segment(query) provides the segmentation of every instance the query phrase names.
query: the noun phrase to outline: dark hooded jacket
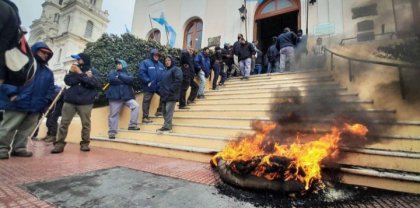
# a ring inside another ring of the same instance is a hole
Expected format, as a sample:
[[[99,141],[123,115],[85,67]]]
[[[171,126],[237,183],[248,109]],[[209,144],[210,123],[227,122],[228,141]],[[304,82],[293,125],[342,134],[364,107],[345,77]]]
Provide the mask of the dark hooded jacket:
[[[51,50],[45,43],[41,42],[36,42],[31,48],[32,52],[35,56],[37,67],[34,78],[26,83],[22,86],[17,86],[9,84],[0,84],[0,109],[7,110],[13,110],[27,112],[32,112],[41,113],[48,105],[53,99],[55,89],[54,82],[54,77],[52,71],[48,67],[48,62],[51,58],[53,54]],[[36,55],[40,49],[44,49],[50,51],[50,55],[46,61],[44,61]],[[15,100],[11,103],[10,98],[14,96],[17,96]]]
[[[166,69],[162,75],[162,80],[160,83],[159,93],[160,97],[163,102],[179,101],[181,87],[183,76],[182,72],[180,68],[176,66],[174,66],[174,60],[171,56],[172,64],[171,66],[166,68]]]
[[[279,50],[285,47],[292,47],[296,46],[298,39],[297,35],[293,32],[289,31],[291,32],[284,32],[280,35],[278,36],[276,46],[277,50]]]
[[[99,84],[97,78],[99,73],[91,67],[91,62],[89,56],[83,53],[79,54],[80,58],[84,61],[84,64],[79,66],[79,67],[83,73],[79,74],[78,73],[70,72],[65,76],[64,80],[66,85],[71,86],[67,90],[64,97],[64,101],[71,104],[78,105],[90,105],[94,103],[97,93],[97,89],[99,89]],[[85,73],[91,69],[93,75],[90,79]]]
[[[5,79],[7,71],[5,65],[5,52],[10,49],[14,47],[18,44],[18,40],[20,39],[19,29],[21,22],[18,13],[18,9],[14,3],[8,0],[0,0],[0,79]]]
[[[233,64],[234,61],[233,56],[233,47],[230,47],[229,44],[224,44],[224,48],[222,49],[222,53],[223,61],[225,64],[229,66]]]
[[[181,64],[183,75],[183,80],[186,81],[188,80],[189,81],[194,77],[195,71],[194,67],[194,63],[193,59],[190,54],[187,50],[183,50],[181,53]],[[184,67],[184,65],[188,65],[188,68]]]
[[[128,69],[128,64],[123,60],[118,59],[117,62],[122,64],[122,69],[120,70],[112,70],[108,75],[108,80],[110,84],[109,88],[106,92],[106,97],[110,100],[121,100],[125,101],[130,100],[135,98],[133,89],[134,79],[132,75],[128,73],[127,67]]]
[[[246,44],[242,44],[242,42],[237,49],[238,60],[241,61],[241,60],[245,60],[252,57],[256,52],[254,46],[251,44],[247,42],[244,43]]]
[[[146,92],[150,92],[154,93],[158,92],[159,88],[159,83],[161,79],[161,76],[165,69],[164,65],[159,61],[155,61],[153,58],[153,54],[158,53],[158,49],[152,49],[150,53],[150,59],[143,60],[139,65],[139,77],[142,82],[142,86],[144,91]],[[151,84],[152,85],[148,86],[150,82]]]

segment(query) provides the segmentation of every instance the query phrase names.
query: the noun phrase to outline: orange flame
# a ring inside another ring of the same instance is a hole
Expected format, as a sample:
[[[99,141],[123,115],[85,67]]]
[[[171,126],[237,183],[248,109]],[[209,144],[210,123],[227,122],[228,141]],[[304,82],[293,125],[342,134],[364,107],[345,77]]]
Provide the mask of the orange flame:
[[[344,124],[342,128],[333,127],[330,133],[325,134],[318,139],[301,145],[299,138],[299,133],[294,143],[288,145],[275,142],[273,138],[270,138],[270,132],[278,127],[278,124],[271,122],[264,123],[260,122],[256,123],[258,128],[256,133],[234,141],[229,142],[224,149],[213,157],[211,163],[216,167],[220,158],[230,164],[237,161],[249,161],[258,156],[261,160],[251,173],[253,175],[266,178],[268,180],[275,180],[281,178],[286,181],[291,180],[297,180],[305,184],[305,189],[308,190],[313,180],[321,180],[321,170],[320,163],[326,158],[332,158],[336,156],[338,151],[338,145],[340,141],[342,132],[345,132],[357,136],[364,137],[368,131],[364,125],[358,124]],[[272,167],[274,162],[270,161],[275,157],[282,157],[290,159],[290,163],[286,171],[282,173],[276,172],[266,172],[268,167]],[[266,147],[271,144],[275,147],[267,151]]]

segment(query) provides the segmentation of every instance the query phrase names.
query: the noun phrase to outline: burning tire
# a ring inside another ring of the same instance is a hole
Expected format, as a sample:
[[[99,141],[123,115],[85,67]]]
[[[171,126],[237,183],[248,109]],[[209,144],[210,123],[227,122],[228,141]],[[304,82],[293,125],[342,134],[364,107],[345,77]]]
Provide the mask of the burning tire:
[[[218,163],[217,169],[220,176],[223,181],[229,184],[246,189],[261,190],[266,190],[284,193],[300,192],[305,190],[305,185],[298,181],[290,180],[292,181],[272,180],[268,180],[264,178],[251,175],[240,175],[232,171],[229,165],[221,158]]]

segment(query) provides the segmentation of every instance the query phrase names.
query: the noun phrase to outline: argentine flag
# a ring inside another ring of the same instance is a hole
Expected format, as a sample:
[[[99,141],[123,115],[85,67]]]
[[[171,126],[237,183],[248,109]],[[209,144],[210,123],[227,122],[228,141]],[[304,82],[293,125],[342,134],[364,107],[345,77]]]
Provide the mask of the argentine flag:
[[[164,17],[163,12],[159,18],[151,18],[155,21],[161,25],[165,27],[165,29],[168,34],[169,38],[168,38],[169,40],[168,44],[172,47],[176,46],[175,45],[176,37],[176,33],[173,27],[169,25],[169,24]]]

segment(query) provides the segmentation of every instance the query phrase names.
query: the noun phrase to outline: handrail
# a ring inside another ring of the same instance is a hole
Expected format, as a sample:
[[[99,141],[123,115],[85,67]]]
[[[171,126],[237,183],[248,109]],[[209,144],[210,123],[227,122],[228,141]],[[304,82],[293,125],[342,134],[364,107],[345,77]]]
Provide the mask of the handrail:
[[[404,100],[406,96],[405,91],[405,84],[403,74],[402,72],[403,68],[416,68],[420,69],[420,65],[404,63],[393,63],[380,61],[376,61],[357,58],[352,57],[337,53],[325,47],[324,49],[331,54],[331,58],[330,62],[331,70],[335,69],[334,68],[334,56],[340,57],[348,60],[349,68],[349,80],[351,83],[354,79],[354,77],[352,67],[352,62],[357,61],[355,62],[360,62],[364,63],[381,65],[395,67],[398,69],[399,76],[400,90],[401,96]]]
[[[378,36],[390,35],[391,37],[389,38],[393,39],[393,36],[397,34],[394,32],[388,32],[386,33],[374,34],[375,37]],[[350,38],[345,38],[340,41],[340,45],[344,45],[344,41],[357,39],[357,37],[354,37]]]
[[[394,67],[413,68],[420,68],[420,65],[405,63],[395,63],[379,61],[370,60],[357,58],[352,57],[340,54],[329,49],[325,47],[324,49],[330,53],[334,54],[336,56],[347,59],[352,59],[350,60],[360,62],[373,64],[384,65]]]

